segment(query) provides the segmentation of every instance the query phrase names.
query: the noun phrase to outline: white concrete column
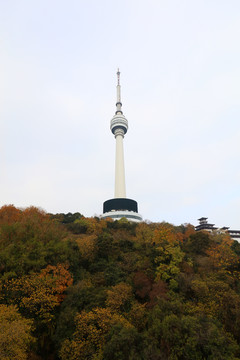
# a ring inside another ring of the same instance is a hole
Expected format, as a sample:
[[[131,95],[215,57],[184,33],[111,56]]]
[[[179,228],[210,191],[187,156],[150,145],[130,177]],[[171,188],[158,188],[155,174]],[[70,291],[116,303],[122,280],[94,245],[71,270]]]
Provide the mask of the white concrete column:
[[[125,174],[124,163],[124,155],[123,144],[124,132],[122,129],[118,128],[115,132],[114,134],[116,139],[116,147],[115,168],[115,198],[126,198]]]

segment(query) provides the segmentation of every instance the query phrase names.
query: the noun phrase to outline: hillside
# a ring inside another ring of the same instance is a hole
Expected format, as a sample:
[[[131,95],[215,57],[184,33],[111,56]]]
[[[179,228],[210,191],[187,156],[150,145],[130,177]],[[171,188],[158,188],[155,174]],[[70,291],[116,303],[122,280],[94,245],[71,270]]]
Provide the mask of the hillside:
[[[191,225],[174,226],[168,223],[132,224],[123,219],[115,222],[83,217],[80,213],[70,214],[47,214],[37,208],[18,209],[13,206],[4,206],[0,210],[0,359],[11,360],[104,360],[219,359],[240,359],[240,262],[240,244],[232,240],[226,235],[212,235],[202,232],[196,232]]]

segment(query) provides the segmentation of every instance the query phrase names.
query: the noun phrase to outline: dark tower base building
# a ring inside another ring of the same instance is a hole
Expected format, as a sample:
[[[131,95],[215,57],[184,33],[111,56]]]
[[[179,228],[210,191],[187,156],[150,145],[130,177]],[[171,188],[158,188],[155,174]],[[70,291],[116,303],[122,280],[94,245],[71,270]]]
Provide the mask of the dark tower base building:
[[[103,205],[103,213],[102,218],[105,218],[110,217],[116,220],[120,220],[119,219],[124,217],[128,219],[129,221],[138,222],[142,221],[142,218],[140,214],[138,214],[138,205],[136,201],[131,199],[125,198],[116,198],[105,201]]]

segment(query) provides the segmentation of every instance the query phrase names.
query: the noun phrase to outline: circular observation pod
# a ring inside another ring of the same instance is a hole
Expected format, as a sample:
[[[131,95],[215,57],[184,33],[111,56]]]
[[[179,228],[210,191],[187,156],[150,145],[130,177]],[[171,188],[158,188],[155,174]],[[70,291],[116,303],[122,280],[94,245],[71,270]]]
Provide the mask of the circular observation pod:
[[[115,134],[115,131],[118,129],[122,129],[125,135],[128,129],[128,122],[124,115],[120,114],[116,114],[112,119],[110,124],[110,128],[113,134]]]

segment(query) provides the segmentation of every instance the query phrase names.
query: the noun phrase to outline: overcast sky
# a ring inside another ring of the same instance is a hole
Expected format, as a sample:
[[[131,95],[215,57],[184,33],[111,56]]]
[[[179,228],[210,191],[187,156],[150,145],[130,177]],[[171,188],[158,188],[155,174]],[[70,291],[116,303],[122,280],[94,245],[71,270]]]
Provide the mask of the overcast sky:
[[[120,67],[121,77],[123,112],[129,123],[129,130],[124,140],[127,197],[138,201],[139,211],[145,219],[158,222],[164,220],[174,224],[189,223],[196,225],[198,217],[205,216],[218,226],[229,226],[233,229],[240,229],[240,9],[240,0],[100,0],[0,0],[0,166],[0,205],[13,204],[18,207],[37,206],[49,212],[79,212],[87,216],[101,215],[103,202],[114,195],[114,181],[115,140],[109,129],[110,121],[115,112],[116,92],[116,69]]]

